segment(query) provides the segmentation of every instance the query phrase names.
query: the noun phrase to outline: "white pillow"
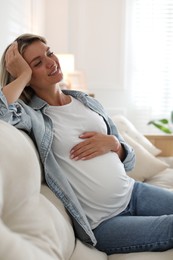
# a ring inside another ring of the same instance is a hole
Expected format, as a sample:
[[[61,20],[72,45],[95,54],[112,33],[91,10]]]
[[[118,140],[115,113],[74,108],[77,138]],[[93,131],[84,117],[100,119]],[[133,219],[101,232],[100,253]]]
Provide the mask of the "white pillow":
[[[116,116],[112,116],[112,119],[115,124],[117,127],[120,133],[120,134],[125,133],[126,133],[133,139],[140,144],[149,152],[155,156],[156,156],[161,153],[161,150],[157,148],[142,134],[141,134],[129,120],[123,116],[119,115],[114,115]]]
[[[0,249],[0,259],[35,260],[51,260],[55,259],[60,260],[70,258],[73,252],[75,244],[75,238],[72,227],[61,212],[57,206],[57,208],[47,199],[40,193],[41,175],[41,170],[37,152],[32,142],[14,127],[7,123],[0,120],[0,156],[1,160],[0,165],[0,237],[1,244]]]
[[[128,175],[138,181],[145,181],[155,175],[159,173],[169,167],[169,165],[157,158],[150,153],[141,145],[131,138],[128,134],[124,133],[122,135],[125,141],[134,149],[136,156],[136,163],[135,167],[132,171],[128,172]]]

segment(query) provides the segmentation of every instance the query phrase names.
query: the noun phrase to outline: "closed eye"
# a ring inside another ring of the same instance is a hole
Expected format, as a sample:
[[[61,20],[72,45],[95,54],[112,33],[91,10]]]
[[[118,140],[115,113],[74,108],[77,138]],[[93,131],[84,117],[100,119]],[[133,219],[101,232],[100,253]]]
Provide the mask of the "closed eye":
[[[34,65],[34,67],[38,67],[37,66],[41,65],[42,61],[41,63],[41,60],[37,61]]]

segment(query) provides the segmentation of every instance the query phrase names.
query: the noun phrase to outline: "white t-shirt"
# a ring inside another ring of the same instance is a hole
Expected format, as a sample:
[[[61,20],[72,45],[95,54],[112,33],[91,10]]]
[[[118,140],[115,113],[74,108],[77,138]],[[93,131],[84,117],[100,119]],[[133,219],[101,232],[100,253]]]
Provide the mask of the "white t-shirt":
[[[70,158],[70,151],[77,143],[84,141],[78,137],[83,133],[89,131],[95,131],[106,134],[107,132],[107,127],[102,117],[85,106],[79,101],[74,98],[73,97],[71,103],[63,106],[49,106],[47,109],[47,113],[52,119],[54,127],[53,151],[58,162],[73,188],[88,218],[92,228],[94,228],[104,220],[116,215],[123,211],[129,203],[134,182],[134,180],[128,177],[124,169],[124,166],[115,152],[109,152],[103,155],[101,155],[89,160],[80,160],[76,161]]]

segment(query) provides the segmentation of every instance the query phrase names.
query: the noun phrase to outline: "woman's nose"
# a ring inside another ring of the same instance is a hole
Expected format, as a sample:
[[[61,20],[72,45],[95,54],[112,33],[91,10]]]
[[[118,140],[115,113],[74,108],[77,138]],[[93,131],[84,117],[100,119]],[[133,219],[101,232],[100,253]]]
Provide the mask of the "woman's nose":
[[[46,64],[47,68],[50,68],[55,65],[55,61],[48,57],[46,59]]]

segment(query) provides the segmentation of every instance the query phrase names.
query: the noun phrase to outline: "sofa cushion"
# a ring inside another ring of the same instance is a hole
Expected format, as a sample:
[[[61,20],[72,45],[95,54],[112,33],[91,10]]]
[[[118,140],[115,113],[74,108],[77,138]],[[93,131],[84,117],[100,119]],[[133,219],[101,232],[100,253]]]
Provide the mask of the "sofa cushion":
[[[147,180],[153,176],[166,169],[170,166],[169,165],[163,161],[162,161],[154,156],[146,150],[143,146],[138,143],[127,134],[125,133],[122,134],[122,135],[126,142],[131,146],[132,146],[135,152],[136,156],[136,164],[133,170],[128,173],[128,175],[138,181],[142,181],[142,182]]]
[[[18,260],[39,260],[37,259],[46,260],[65,260],[64,256],[70,257],[74,249],[74,238],[71,232],[68,240],[68,234],[67,230],[70,230],[69,226],[59,210],[44,196],[40,194],[41,174],[41,170],[36,151],[30,141],[14,127],[0,120],[0,156],[1,160],[0,169],[0,214],[1,218],[0,223],[0,239],[1,243],[0,250],[0,259],[9,260],[17,259]]]
[[[77,238],[76,242],[76,246],[72,256],[70,259],[71,260],[107,260],[107,255],[104,253],[100,251],[99,251],[93,247],[89,247],[85,245],[79,240]]]
[[[173,258],[173,249],[170,250],[162,252],[148,252],[134,253],[122,254],[118,254],[112,255],[108,257],[108,260],[164,260],[162,259],[168,260],[172,260]]]
[[[163,171],[152,177],[147,180],[147,183],[158,186],[164,188],[168,189],[173,192],[173,170],[172,168],[168,168]]]
[[[71,220],[64,207],[62,203],[48,187],[46,184],[42,184],[41,189],[41,193],[50,201],[52,206],[49,210],[49,214],[50,214],[52,219],[55,226],[55,229],[59,236],[60,241],[62,241],[61,245],[61,249],[63,253],[64,259],[69,259],[71,256],[75,246],[75,236],[71,221]]]
[[[135,141],[145,148],[145,149],[153,155],[155,156],[161,153],[161,150],[154,146],[143,134],[139,132],[136,128],[128,119],[121,115],[115,115],[111,117],[113,118],[112,119],[121,134],[125,133],[129,136]]]

